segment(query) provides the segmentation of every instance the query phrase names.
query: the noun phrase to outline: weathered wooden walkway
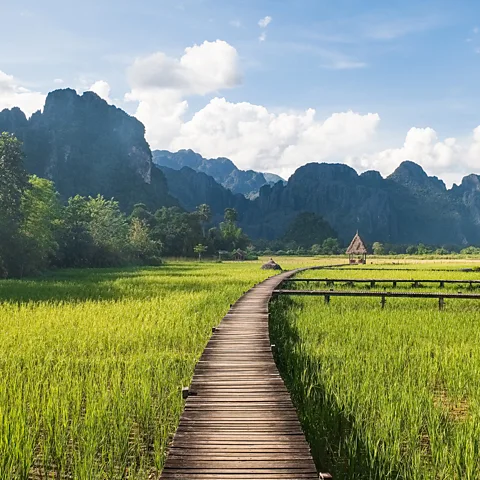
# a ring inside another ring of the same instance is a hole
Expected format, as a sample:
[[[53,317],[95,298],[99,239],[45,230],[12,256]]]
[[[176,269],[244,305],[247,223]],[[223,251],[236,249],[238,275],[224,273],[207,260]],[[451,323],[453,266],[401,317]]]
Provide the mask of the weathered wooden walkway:
[[[274,290],[286,279],[297,272],[291,271],[272,277],[251,289],[234,304],[213,334],[196,368],[185,407],[162,474],[161,479],[238,479],[319,479],[318,475],[289,394],[275,365],[269,338],[268,317],[268,303]]]

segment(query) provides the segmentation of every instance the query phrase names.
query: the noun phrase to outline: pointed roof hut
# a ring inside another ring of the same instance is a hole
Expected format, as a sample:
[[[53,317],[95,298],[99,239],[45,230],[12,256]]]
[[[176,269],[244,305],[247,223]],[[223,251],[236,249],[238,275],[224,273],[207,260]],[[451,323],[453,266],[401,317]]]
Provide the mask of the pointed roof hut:
[[[360,263],[365,264],[366,262],[368,252],[366,247],[362,239],[357,231],[356,235],[355,235],[346,251],[349,256],[349,263],[353,264],[354,263]]]

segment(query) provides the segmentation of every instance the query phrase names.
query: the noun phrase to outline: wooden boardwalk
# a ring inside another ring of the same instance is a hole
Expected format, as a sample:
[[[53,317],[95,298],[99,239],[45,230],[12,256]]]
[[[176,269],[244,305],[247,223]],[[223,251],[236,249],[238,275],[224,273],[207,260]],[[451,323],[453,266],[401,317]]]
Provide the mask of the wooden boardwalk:
[[[161,476],[162,479],[238,479],[319,479],[316,468],[288,392],[274,362],[269,338],[268,317],[268,303],[274,290],[286,279],[297,272],[291,271],[270,278],[250,290],[233,305],[212,336],[196,368],[184,410]]]

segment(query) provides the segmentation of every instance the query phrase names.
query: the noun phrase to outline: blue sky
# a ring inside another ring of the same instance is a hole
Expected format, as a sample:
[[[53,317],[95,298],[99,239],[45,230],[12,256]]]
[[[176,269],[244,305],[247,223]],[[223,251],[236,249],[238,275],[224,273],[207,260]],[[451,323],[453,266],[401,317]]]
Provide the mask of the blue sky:
[[[427,172],[457,183],[463,174],[480,170],[476,154],[480,151],[480,130],[474,133],[480,122],[480,99],[478,92],[480,73],[480,3],[473,0],[458,2],[442,0],[429,1],[277,0],[218,1],[214,0],[154,1],[86,1],[76,3],[54,0],[28,0],[1,5],[0,60],[0,109],[17,103],[27,111],[35,109],[48,91],[69,86],[81,91],[92,87],[109,101],[134,114],[147,125],[147,137],[153,148],[193,148],[208,156],[229,156],[243,168],[269,169],[287,176],[298,166],[309,161],[343,161],[362,171],[372,167],[388,175],[405,155],[422,164]],[[187,47],[200,46],[195,66],[185,71],[177,69]],[[157,76],[144,83],[140,77],[155,71]],[[194,81],[205,73],[211,75],[198,85]],[[188,87],[177,85],[188,75]],[[139,59],[147,59],[142,68],[135,66]],[[313,120],[306,112],[316,110]]]

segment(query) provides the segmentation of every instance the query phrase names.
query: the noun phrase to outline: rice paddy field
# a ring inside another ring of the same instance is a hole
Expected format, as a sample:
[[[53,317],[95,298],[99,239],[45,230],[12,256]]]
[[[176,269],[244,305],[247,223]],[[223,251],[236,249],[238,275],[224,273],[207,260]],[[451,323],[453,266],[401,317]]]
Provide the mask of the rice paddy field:
[[[438,299],[388,298],[383,310],[379,298],[333,297],[327,305],[322,297],[280,296],[271,304],[271,339],[278,347],[277,362],[291,394],[319,470],[332,472],[334,478],[353,479],[480,479],[480,304],[478,300],[448,299],[442,312],[438,308]],[[381,264],[302,272],[298,277],[344,279],[445,279],[480,280],[480,273],[471,262],[404,264],[399,265]],[[412,289],[412,283],[399,284],[394,290],[391,284],[377,284],[374,290],[439,292],[439,284],[421,284],[419,288]],[[309,289],[326,289],[326,283],[293,282],[286,288]],[[480,293],[480,288],[446,284],[440,291]],[[337,281],[332,288],[370,290],[369,284],[350,284]]]
[[[262,261],[239,263],[170,262],[159,268],[111,270],[76,270],[55,272],[40,278],[25,280],[0,280],[0,480],[61,478],[86,479],[134,479],[157,478],[164,462],[167,445],[177,426],[183,407],[181,388],[189,385],[195,366],[211,334],[211,328],[219,322],[233,302],[246,290],[273,273],[259,269]],[[284,268],[329,261],[305,259],[284,259]]]
[[[0,281],[0,476],[1,480],[66,478],[82,480],[158,478],[183,408],[181,388],[189,385],[196,364],[210,336],[212,327],[217,325],[231,304],[246,290],[273,273],[259,269],[265,258],[255,262],[206,263],[171,261],[162,267],[114,270],[75,270],[55,272],[36,279]],[[448,300],[442,312],[433,299],[389,299],[383,311],[377,298],[333,298],[328,306],[319,298],[281,296],[272,302],[271,335],[278,351],[276,360],[294,401],[318,467],[334,474],[334,478],[411,479],[480,479],[480,304],[475,300]],[[304,272],[304,277],[431,278],[480,279],[480,271],[462,271],[480,263],[432,262],[392,264],[391,258],[365,266]],[[277,261],[285,268],[343,263],[345,259],[278,257]],[[325,288],[325,284],[299,284],[298,288]],[[436,291],[438,285],[424,286],[419,290]],[[335,287],[365,289],[365,285]],[[398,284],[397,290],[412,287]],[[444,290],[459,288],[446,285]]]

